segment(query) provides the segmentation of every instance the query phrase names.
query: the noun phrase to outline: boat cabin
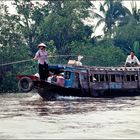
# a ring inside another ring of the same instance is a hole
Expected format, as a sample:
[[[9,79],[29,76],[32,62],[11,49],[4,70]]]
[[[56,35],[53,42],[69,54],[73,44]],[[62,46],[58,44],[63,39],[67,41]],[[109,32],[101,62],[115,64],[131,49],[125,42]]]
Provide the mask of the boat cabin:
[[[104,68],[100,67],[101,68],[93,67],[66,67],[64,71],[65,75],[65,82],[64,86],[67,87],[73,88],[77,88],[81,89],[83,93],[88,94],[90,94],[94,96],[98,96],[99,94],[103,95],[106,92],[115,91],[119,92],[124,90],[124,91],[128,90],[130,91],[136,89],[136,90],[140,89],[140,68],[136,67],[131,67],[127,68],[123,67],[108,67]]]

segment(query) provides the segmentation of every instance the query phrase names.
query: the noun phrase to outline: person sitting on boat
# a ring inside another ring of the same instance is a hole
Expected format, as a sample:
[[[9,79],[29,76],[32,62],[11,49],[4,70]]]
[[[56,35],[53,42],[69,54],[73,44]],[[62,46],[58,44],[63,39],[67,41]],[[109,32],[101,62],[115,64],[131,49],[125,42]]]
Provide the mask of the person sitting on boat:
[[[54,74],[53,73],[49,71],[49,75],[47,79],[47,82],[51,83],[52,81],[53,76]]]
[[[39,72],[40,80],[46,80],[47,79],[49,74],[48,65],[48,51],[47,53],[46,48],[47,46],[43,43],[42,43],[37,46],[39,49],[35,55],[34,59],[37,60],[38,60],[39,68]]]
[[[47,82],[56,84],[57,80],[57,75],[53,74],[54,75],[50,75],[47,80]]]
[[[140,66],[140,63],[138,59],[135,55],[133,51],[131,51],[129,56],[128,54],[125,64],[126,67],[131,67]]]
[[[57,78],[56,84],[60,86],[64,86],[64,73],[59,73],[56,78]]]
[[[47,82],[55,84],[60,86],[64,86],[64,73],[59,73],[58,75],[54,74],[49,76]]]

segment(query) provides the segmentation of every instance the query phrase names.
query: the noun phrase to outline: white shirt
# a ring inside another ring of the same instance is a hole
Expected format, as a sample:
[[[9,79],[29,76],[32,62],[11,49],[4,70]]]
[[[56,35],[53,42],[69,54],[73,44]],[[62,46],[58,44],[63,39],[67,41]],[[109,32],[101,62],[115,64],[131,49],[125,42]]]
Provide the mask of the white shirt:
[[[38,63],[43,64],[44,64],[45,61],[47,65],[48,63],[48,54],[46,50],[38,50],[35,56],[36,59],[38,59]]]
[[[128,55],[126,60],[125,64],[128,63],[132,63],[133,62],[138,64],[139,66],[140,64],[140,63],[137,57],[135,55],[132,60],[131,55]]]

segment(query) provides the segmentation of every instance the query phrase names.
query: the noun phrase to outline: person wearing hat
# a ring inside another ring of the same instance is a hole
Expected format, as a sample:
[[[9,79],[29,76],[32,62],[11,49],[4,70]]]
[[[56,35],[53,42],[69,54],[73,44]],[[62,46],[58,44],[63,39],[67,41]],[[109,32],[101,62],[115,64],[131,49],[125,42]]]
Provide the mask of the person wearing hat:
[[[48,67],[48,51],[47,53],[46,48],[47,46],[43,43],[42,43],[37,46],[39,50],[36,52],[34,59],[37,60],[38,60],[39,68],[39,72],[40,80],[46,80],[47,79],[49,74]]]

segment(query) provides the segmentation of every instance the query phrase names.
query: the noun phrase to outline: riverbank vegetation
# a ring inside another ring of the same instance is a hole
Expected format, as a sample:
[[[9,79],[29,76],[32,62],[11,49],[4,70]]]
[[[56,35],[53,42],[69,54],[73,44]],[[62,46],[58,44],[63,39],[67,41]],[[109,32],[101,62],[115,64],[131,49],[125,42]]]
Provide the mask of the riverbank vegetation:
[[[33,58],[34,55],[37,50],[37,44],[42,42],[48,45],[47,49],[50,57],[49,60],[50,63],[67,63],[68,59],[77,59],[77,57],[73,57],[71,56],[82,55],[85,57],[82,60],[83,64],[87,65],[106,66],[118,66],[123,65],[126,57],[130,50],[134,50],[138,58],[140,59],[140,45],[139,47],[140,39],[140,10],[134,1],[130,1],[131,5],[131,9],[129,9],[123,5],[123,1],[119,0],[109,0],[99,1],[99,8],[96,8],[95,1],[85,0],[58,0],[60,1],[52,0],[43,1],[19,0],[13,0],[12,4],[15,8],[15,13],[10,14],[9,7],[5,3],[5,1],[0,1],[0,92],[17,91],[17,84],[16,75],[21,74],[32,74],[37,72],[37,62],[33,61],[8,65],[1,65],[4,64]],[[96,35],[94,31],[101,30],[101,24],[105,26],[102,29],[104,33],[101,35]],[[88,19],[91,19],[92,22],[88,23]],[[53,57],[59,55],[59,57]]]

